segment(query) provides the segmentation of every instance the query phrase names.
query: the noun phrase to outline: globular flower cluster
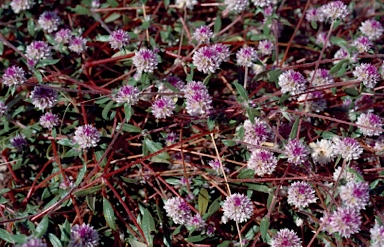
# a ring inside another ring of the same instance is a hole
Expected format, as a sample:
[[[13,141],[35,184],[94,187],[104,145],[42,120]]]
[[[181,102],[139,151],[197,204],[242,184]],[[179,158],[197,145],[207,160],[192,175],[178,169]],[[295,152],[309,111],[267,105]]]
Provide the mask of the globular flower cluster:
[[[170,97],[162,97],[158,99],[152,104],[152,113],[155,117],[156,119],[160,119],[168,117],[172,115],[173,113],[174,108],[175,110],[176,105],[172,98]]]
[[[310,84],[311,81],[313,76],[312,86],[322,86],[332,84],[334,83],[334,80],[332,76],[329,71],[330,70],[324,69],[319,69],[315,72],[314,70],[310,72],[310,74],[308,78],[307,79]]]
[[[47,245],[42,239],[31,237],[33,238],[29,238],[27,242],[23,244],[19,245],[15,245],[18,247],[47,247]]]
[[[380,247],[384,246],[384,227],[382,224],[381,227],[376,219],[375,223],[374,227],[373,227],[370,229],[371,239],[370,247]]]
[[[220,172],[220,167],[221,167],[220,163],[218,159],[214,159],[216,160],[210,160],[208,163],[208,165],[218,173]]]
[[[110,36],[109,39],[109,43],[112,49],[119,50],[128,45],[130,41],[130,37],[127,31],[126,31],[122,29],[118,29],[120,30],[113,31]]]
[[[55,41],[59,44],[68,44],[70,41],[72,37],[71,30],[69,29],[60,29],[59,31],[55,33]]]
[[[312,92],[301,94],[297,99],[300,104],[306,102],[306,111],[318,112],[322,112],[327,106],[327,101],[322,97],[324,97],[322,92],[320,91],[312,91]]]
[[[83,223],[82,225],[74,225],[71,229],[71,238],[68,247],[94,247],[99,246],[99,242],[100,240],[98,232],[91,226],[87,224]]]
[[[198,1],[196,0],[176,0],[176,5],[182,8],[187,7],[185,8],[192,9],[193,9],[194,5],[198,4]]]
[[[30,97],[34,106],[41,110],[43,110],[47,108],[51,108],[56,104],[58,95],[56,90],[44,87],[39,86],[35,86],[33,90],[30,95]]]
[[[307,158],[308,152],[308,151],[305,145],[300,141],[296,139],[291,139],[293,140],[289,140],[289,141],[285,147],[285,153],[288,159],[288,162],[292,163],[296,165],[299,165],[305,162]]]
[[[307,183],[302,181],[298,181],[291,184],[288,189],[288,203],[300,209],[302,209],[306,207],[311,203],[315,203],[317,199],[315,195],[315,191],[310,184]]]
[[[258,52],[263,55],[271,55],[274,48],[274,44],[271,41],[267,40],[263,40],[259,42],[258,48]]]
[[[330,163],[335,157],[334,146],[332,141],[324,139],[320,140],[315,143],[313,142],[309,144],[309,146],[312,150],[311,155],[314,162],[323,165]]]
[[[239,13],[245,10],[249,5],[249,1],[247,0],[225,0],[224,3],[225,4],[227,5],[226,9],[235,13]]]
[[[236,193],[227,197],[223,204],[222,208],[224,213],[224,217],[228,219],[233,220],[239,223],[245,222],[249,219],[250,219],[253,214],[253,205],[250,199],[245,195],[237,193]]]
[[[200,26],[202,27],[197,28],[193,34],[193,39],[197,41],[197,42],[202,44],[203,43],[209,43],[211,38],[213,35],[212,31],[211,30],[208,26]]]
[[[330,43],[327,39],[327,32],[319,32],[316,37],[316,43],[320,46],[325,46],[326,44],[326,47],[330,47],[331,45]]]
[[[359,158],[363,151],[363,150],[359,143],[354,139],[349,137],[346,137],[341,139],[337,138],[333,139],[334,145],[334,150],[336,154],[337,155],[341,155],[342,158],[346,161],[354,160]]]
[[[249,119],[245,121],[243,125],[244,127],[244,136],[243,141],[248,144],[250,144],[246,146],[251,149],[254,148],[252,145],[259,145],[263,142],[267,141],[267,140],[271,135],[271,131],[266,122],[256,117],[254,119],[254,123],[252,123]]]
[[[202,218],[200,214],[198,212],[197,214],[191,217],[186,224],[186,227],[190,229],[197,230],[199,231],[206,227],[207,224],[205,222]]]
[[[48,112],[41,116],[39,122],[42,127],[49,129],[51,129],[59,124],[59,118],[57,114],[54,114],[50,112]]]
[[[251,155],[247,163],[247,167],[250,169],[254,170],[257,175],[259,176],[263,176],[266,174],[270,175],[276,168],[277,164],[277,160],[273,153],[269,151],[260,149],[256,149],[252,150]]]
[[[354,168],[346,167],[344,170],[342,166],[340,166],[336,168],[333,174],[333,179],[335,182],[338,181],[343,180],[347,182],[354,182],[356,181],[358,177],[357,176],[354,172],[348,171],[351,169],[353,169]],[[355,169],[354,171],[356,172]]]
[[[357,49],[359,53],[368,52],[371,48],[373,44],[371,40],[366,36],[360,36],[353,41],[352,45],[357,48]]]
[[[278,79],[278,83],[281,88],[281,92],[284,93],[289,93],[292,95],[296,95],[304,92],[307,88],[306,81],[302,74],[293,70],[289,70],[279,75]]]
[[[26,47],[26,55],[29,59],[37,62],[38,61],[42,59],[46,59],[50,57],[51,55],[51,50],[47,43],[46,43],[43,41],[33,41],[31,44]]]
[[[32,0],[12,0],[10,4],[11,7],[13,11],[17,14],[21,12],[22,11],[27,10],[32,8],[34,4],[34,1]]]
[[[258,7],[261,7],[262,8],[271,6],[273,3],[273,1],[271,0],[251,0],[254,5]]]
[[[322,14],[326,19],[330,19],[333,21],[337,19],[341,19],[342,20],[346,18],[346,17],[349,13],[347,6],[341,1],[332,1],[322,6],[321,9]]]
[[[9,86],[13,86],[22,84],[26,82],[25,73],[25,71],[21,68],[17,66],[11,66],[6,69],[2,77],[2,81],[4,84],[5,85]]]
[[[371,64],[367,63],[363,63],[358,66],[357,66],[353,72],[353,75],[360,81],[362,81],[365,86],[369,88],[374,88],[380,78],[380,76],[376,67]]]
[[[379,21],[372,19],[368,20],[367,20],[361,23],[361,25],[359,28],[362,33],[362,34],[366,35],[369,39],[374,40],[375,40],[379,39],[382,35],[384,31],[384,29],[382,25]]]
[[[306,15],[306,20],[310,22],[322,22],[324,19],[323,13],[321,9],[322,8],[311,8],[307,10]]]
[[[339,60],[348,59],[350,56],[348,52],[349,51],[344,50],[346,49],[341,48],[334,54],[334,58],[336,59],[340,59],[338,60],[333,62],[335,64],[336,64],[340,61]]]
[[[366,136],[378,136],[382,134],[384,130],[383,129],[383,125],[384,125],[382,120],[379,116],[372,113],[362,113],[358,118],[356,122],[356,124],[357,124],[373,128],[375,128],[376,129],[372,129],[360,126],[358,127],[361,133]]]
[[[78,54],[79,54],[84,51],[85,51],[87,46],[86,47],[87,40],[84,38],[80,36],[75,36],[77,37],[73,37],[69,42],[69,47],[68,45],[69,50]]]
[[[186,202],[181,198],[177,197],[175,197],[168,199],[164,204],[164,208],[167,214],[167,216],[171,218],[175,224],[186,224],[190,221],[191,217],[191,210]]]
[[[210,73],[214,73],[220,67],[221,63],[228,59],[229,55],[229,50],[225,45],[219,44],[221,45],[217,44],[216,45],[206,46],[200,48],[196,51],[195,52],[192,58],[194,66],[195,65],[197,69],[197,70],[202,72],[206,74]]]
[[[119,103],[126,103],[130,105],[133,105],[137,103],[139,99],[140,92],[138,88],[131,85],[124,85],[126,86],[122,86],[115,95],[114,98],[115,101]]]
[[[302,246],[300,238],[297,235],[295,231],[285,228],[278,231],[273,237],[270,243],[270,246],[273,247],[300,247]]]
[[[85,124],[87,125],[80,126],[76,128],[74,135],[74,141],[78,144],[80,148],[85,149],[87,149],[91,147],[96,147],[98,142],[100,141],[100,134],[97,129],[89,124]]]
[[[41,28],[49,33],[53,33],[52,32],[57,30],[61,20],[59,16],[54,12],[50,11],[44,11],[40,16],[38,20],[38,22]]]
[[[344,207],[350,207],[355,209],[356,210],[364,209],[367,204],[369,200],[369,184],[366,182],[359,182],[349,181],[351,182],[347,182],[347,184],[340,187],[340,198],[342,199]]]
[[[152,73],[156,69],[159,62],[158,57],[157,59],[157,54],[151,50],[145,48],[136,52],[135,55],[132,60],[133,65],[135,66],[139,74],[143,73],[141,72]]]
[[[244,67],[252,67],[253,63],[254,62],[258,59],[257,52],[253,47],[245,46],[247,47],[243,47],[236,53],[237,65]]]
[[[212,99],[208,92],[208,91],[205,85],[200,81],[192,81],[187,83],[187,84],[182,91],[184,92],[184,95],[186,99],[186,107],[187,113],[193,116],[198,116],[205,115],[209,113],[212,107]]]
[[[19,150],[22,150],[24,147],[28,146],[28,141],[26,139],[24,135],[18,134],[16,136],[10,139],[10,142],[11,146]]]
[[[361,216],[358,211],[353,208],[349,207],[340,207],[329,216],[325,216],[321,219],[323,223],[325,220],[325,226],[324,230],[328,231],[329,234],[338,233],[343,237],[348,238],[352,235],[360,231],[360,226],[362,222]]]

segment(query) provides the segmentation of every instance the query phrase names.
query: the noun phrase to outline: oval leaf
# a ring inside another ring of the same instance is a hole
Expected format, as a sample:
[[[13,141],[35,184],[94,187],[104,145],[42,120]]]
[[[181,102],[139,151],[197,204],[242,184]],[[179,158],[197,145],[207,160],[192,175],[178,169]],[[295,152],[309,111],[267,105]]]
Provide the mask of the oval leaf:
[[[112,230],[116,230],[117,229],[116,225],[114,212],[112,207],[109,201],[104,197],[103,198],[103,210],[104,216],[106,220],[107,223]]]
[[[36,229],[33,235],[35,236],[33,237],[40,238],[46,233],[48,226],[49,223],[48,216],[44,216],[43,218],[36,228]]]

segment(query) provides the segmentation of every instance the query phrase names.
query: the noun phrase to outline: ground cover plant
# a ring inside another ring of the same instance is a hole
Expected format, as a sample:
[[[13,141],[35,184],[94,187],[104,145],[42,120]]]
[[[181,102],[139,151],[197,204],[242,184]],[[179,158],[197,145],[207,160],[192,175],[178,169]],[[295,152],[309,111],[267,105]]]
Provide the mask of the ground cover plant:
[[[1,150],[0,175],[0,240],[1,246],[216,246],[293,246],[384,246],[383,120],[384,104],[383,24],[384,4],[380,1],[323,1],[233,0],[215,1],[177,0],[151,1],[84,0],[80,1],[5,0],[0,7],[0,146]]]

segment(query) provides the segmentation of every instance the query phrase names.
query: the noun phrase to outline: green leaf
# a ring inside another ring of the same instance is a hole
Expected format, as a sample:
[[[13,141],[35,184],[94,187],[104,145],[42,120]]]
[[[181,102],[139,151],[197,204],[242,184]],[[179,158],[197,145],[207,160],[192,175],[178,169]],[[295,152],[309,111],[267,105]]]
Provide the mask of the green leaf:
[[[62,140],[58,140],[57,143],[64,146],[73,146],[73,144],[71,140],[67,139],[60,139]]]
[[[35,32],[35,25],[34,20],[35,19],[31,18],[28,20],[27,27],[28,31],[31,36],[34,36]]]
[[[245,184],[249,189],[257,191],[264,193],[269,193],[269,187],[265,185],[259,184],[245,183]]]
[[[49,234],[48,236],[51,243],[53,247],[62,247],[62,243],[60,241],[54,234],[50,233]]]
[[[119,5],[119,3],[115,0],[107,0],[107,3],[112,7],[118,7]]]
[[[39,238],[43,237],[43,236],[46,232],[48,228],[49,221],[48,216],[44,216],[41,221],[37,226],[33,234],[35,236],[33,237]]]
[[[117,12],[113,12],[112,14],[108,16],[105,20],[105,24],[106,23],[112,22],[120,18],[121,16],[121,14]]]
[[[109,201],[104,197],[103,198],[103,213],[107,223],[111,229],[115,231],[117,228],[115,220],[116,220],[113,209]]]
[[[84,177],[87,170],[87,166],[85,162],[84,163],[78,174],[75,184],[77,186],[82,182]]]
[[[124,124],[122,128],[123,131],[132,133],[132,132],[136,133],[140,133],[141,131],[140,127],[135,126],[130,124]],[[119,127],[118,128],[119,130]]]
[[[4,50],[4,46],[3,42],[0,42],[0,55],[2,55]]]
[[[219,247],[228,247],[231,243],[231,241],[227,240],[224,241],[218,245],[216,246]]]
[[[205,188],[202,188],[199,193],[198,198],[198,210],[200,214],[201,215],[205,214],[206,210],[207,210],[210,197],[209,193],[208,192]]]
[[[90,10],[87,8],[81,5],[78,5],[74,8],[69,8],[71,11],[77,14],[82,15],[88,15],[90,14]]]
[[[349,61],[346,59],[340,61],[330,69],[330,73],[333,74],[334,74],[339,71],[342,67],[343,64]]]
[[[71,229],[70,224],[67,218],[64,223],[65,224],[59,225],[59,226],[61,233],[60,239],[61,243],[65,246],[69,243],[71,235]]]
[[[25,234],[19,234],[15,235],[12,235],[13,240],[16,244],[22,244],[26,242],[28,238]],[[20,245],[16,245],[18,246]]]
[[[222,26],[221,15],[217,15],[216,19],[214,23],[214,33],[216,33],[220,32]]]
[[[281,70],[282,69],[278,69],[270,71],[267,73],[268,79],[268,81],[271,82],[277,82],[278,80],[279,75],[282,73]]]
[[[250,169],[242,169],[238,175],[237,178],[240,179],[244,179],[253,178],[255,173],[254,170]]]
[[[215,125],[215,123],[216,123],[214,119],[208,118],[207,121],[207,125],[209,130],[212,131],[214,129]]]
[[[129,239],[128,243],[129,243],[131,247],[149,247],[144,243],[142,243],[134,239]]]
[[[237,143],[233,140],[222,140],[222,143],[226,146],[231,147],[236,145]]]
[[[199,242],[207,238],[209,236],[205,235],[197,235],[199,236],[194,236],[186,238],[185,239],[186,241],[194,243],[195,242]]]
[[[318,27],[317,23],[315,21],[311,21],[311,25],[313,29],[317,29]]]
[[[83,190],[73,192],[76,197],[80,197],[95,193],[101,190],[104,186],[105,185],[98,185],[96,186],[87,188]]]
[[[158,151],[163,149],[161,144],[145,138],[144,143],[146,147],[149,151],[150,153],[154,153]],[[167,152],[163,152],[155,156],[159,158],[161,159],[168,160],[171,158]]]
[[[44,60],[40,60],[38,65],[37,66],[39,69],[40,67],[43,68],[49,65],[53,65],[59,62],[61,60],[59,59],[46,59]]]
[[[343,91],[348,95],[355,97],[360,95],[359,91],[354,88],[345,88]]]
[[[237,82],[233,82],[237,90],[237,92],[240,96],[239,102],[241,103],[243,102],[247,102],[248,100],[248,94],[247,92],[242,85],[241,85]]]
[[[126,122],[130,122],[129,121],[134,112],[132,106],[127,104],[124,104],[124,110],[126,121]]]
[[[290,140],[292,140],[296,138],[298,130],[299,122],[300,119],[298,118],[297,117],[292,127],[289,137]]]
[[[110,116],[109,118],[108,114],[110,111],[115,102],[111,100],[104,108],[102,112],[102,115],[103,119],[108,120],[110,120]]]
[[[219,197],[214,201],[212,202],[208,209],[208,211],[204,216],[203,218],[206,219],[212,215],[220,209],[220,205],[221,197]]]
[[[268,233],[268,229],[269,229],[270,222],[269,217],[268,219],[265,215],[265,217],[263,217],[260,223],[260,230],[262,238],[264,242],[267,242],[268,236],[267,238]]]
[[[344,48],[348,46],[348,42],[344,39],[336,36],[332,36],[330,39],[330,41],[331,43],[341,47]]]
[[[183,226],[184,225],[180,225],[173,231],[172,236],[174,236],[180,233],[181,229]]]
[[[149,210],[145,208],[144,212],[141,225],[143,231],[149,245],[149,246],[153,246],[153,239],[154,237],[152,233],[153,232],[156,230],[155,223],[153,218]]]
[[[92,212],[96,212],[96,196],[92,195],[87,195],[86,198],[86,202],[88,206],[91,210]]]
[[[43,83],[43,79],[42,75],[38,70],[34,69],[33,72],[34,75],[39,83]]]
[[[13,243],[15,243],[13,239],[11,234],[4,229],[1,229],[0,227],[0,239],[1,239],[9,243],[15,244]]]

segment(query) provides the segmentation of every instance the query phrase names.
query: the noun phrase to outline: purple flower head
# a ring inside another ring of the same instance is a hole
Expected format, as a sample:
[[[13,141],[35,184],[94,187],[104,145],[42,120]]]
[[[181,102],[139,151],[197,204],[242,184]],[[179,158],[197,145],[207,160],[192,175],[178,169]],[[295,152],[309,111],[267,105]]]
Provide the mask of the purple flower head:
[[[71,238],[68,247],[95,247],[99,245],[99,235],[97,231],[91,226],[87,224],[83,223],[82,225],[74,225],[71,229]]]
[[[361,223],[362,223],[361,216],[358,211],[353,208],[350,207],[346,208],[340,207],[334,212],[333,212],[328,221],[329,223],[329,229],[327,229],[330,234],[338,232],[342,237],[348,238],[353,234],[359,232]]]
[[[207,46],[199,48],[197,51],[196,50],[192,58],[194,66],[195,65],[197,69],[197,70],[202,72],[206,74],[213,73],[219,68],[222,61],[220,58],[219,54],[216,49],[213,48],[213,46]]]
[[[54,12],[48,11],[44,11],[40,16],[38,20],[38,22],[40,26],[43,30],[49,32],[47,33],[52,33],[52,32],[57,30],[61,20],[59,16]]]
[[[30,9],[34,5],[34,1],[32,0],[12,0],[10,4],[11,7],[13,11],[17,14],[21,12],[22,11]]]
[[[358,182],[350,181],[352,182],[347,182],[347,184],[343,186],[340,187],[340,197],[342,200],[345,207],[350,207],[355,209],[356,210],[365,209],[365,206],[368,204],[369,200],[369,184],[366,182]]]
[[[51,56],[51,52],[50,48],[47,43],[46,43],[42,41],[33,41],[31,44],[26,47],[26,56],[31,60],[37,61],[42,59],[46,59],[50,57]]]
[[[376,40],[380,38],[384,31],[384,29],[380,22],[373,19],[371,19],[363,22],[359,28],[361,32],[365,35],[371,40]]]
[[[88,124],[81,126],[77,127],[75,132],[74,135],[74,141],[81,147],[79,148],[86,149],[92,147],[96,147],[98,142],[100,141],[100,134],[97,129],[89,124]]]
[[[299,182],[294,182],[289,186],[288,191],[288,203],[300,209],[302,209],[306,207],[311,203],[315,203],[317,199],[315,195],[315,191],[310,184],[307,183],[302,181],[297,181]]]
[[[79,54],[85,50],[87,46],[86,47],[87,40],[84,38],[80,36],[75,36],[77,37],[74,37],[70,40],[68,48],[69,48],[69,50],[78,54]]]
[[[211,46],[217,53],[217,55],[220,61],[221,61],[220,63],[228,60],[228,59],[230,55],[229,45],[225,45],[221,43],[218,43]]]
[[[247,163],[247,167],[250,169],[254,170],[257,175],[259,176],[263,176],[266,174],[270,175],[275,169],[277,165],[277,160],[273,153],[269,151],[260,149],[256,149],[252,150],[250,158]]]
[[[337,64],[340,60],[347,59],[350,57],[349,53],[347,52],[349,51],[347,51],[342,48],[341,48],[334,54],[334,58],[336,59],[340,59],[339,60],[332,62],[335,64]]]
[[[209,113],[212,107],[212,99],[208,92],[207,88],[206,87],[202,82],[198,81],[192,81],[187,83],[187,84],[182,91],[184,92],[184,95],[186,99],[186,107],[187,113],[193,116],[199,116],[204,115]]]
[[[371,40],[366,36],[361,36],[354,40],[352,44],[352,45],[356,47],[359,53],[368,52],[370,48],[371,48],[373,44]]]
[[[237,65],[245,67],[252,67],[253,62],[254,62],[258,59],[257,52],[253,47],[250,47],[246,46],[248,47],[243,47],[236,53]]]
[[[226,9],[235,13],[239,13],[245,10],[249,5],[249,1],[247,0],[225,0],[224,3],[225,4],[227,5]]]
[[[340,166],[336,168],[333,174],[333,179],[335,182],[338,181],[344,180],[343,183],[346,182],[355,182],[358,178],[356,174],[354,173],[355,171],[356,173],[358,172],[354,169],[349,167],[344,168],[344,170],[342,166]],[[348,170],[353,170],[354,172],[353,172],[352,172]]]
[[[177,139],[177,137],[176,133],[172,132],[168,134],[165,141],[166,145],[169,146],[173,144],[174,144]]]
[[[159,62],[156,53],[155,54],[152,50],[146,49],[142,49],[138,51],[137,51],[134,56],[132,61],[134,66],[138,69],[137,70],[140,74],[143,72],[152,73],[156,69]]]
[[[177,89],[181,91],[184,87],[184,82],[179,78],[175,76],[168,76],[166,79],[167,83],[168,82]]]
[[[259,145],[263,142],[267,141],[267,140],[271,135],[271,131],[266,122],[256,117],[254,119],[254,125],[250,120],[246,120],[243,125],[245,130],[244,135],[243,142],[251,144],[247,147],[249,148],[255,148],[251,145]]]
[[[336,138],[333,140],[334,144],[334,148],[336,155],[341,155],[344,160],[349,161],[353,159],[358,159],[361,154],[362,154],[363,150],[359,143],[354,139],[352,138],[346,137],[342,139]]]
[[[251,0],[253,4],[257,7],[261,7],[262,8],[267,7],[273,4],[273,1],[271,0]]]
[[[376,115],[372,113],[362,113],[358,118],[356,122],[356,124],[357,124],[374,128],[376,128],[376,130],[366,128],[362,127],[358,127],[361,133],[366,136],[378,136],[382,134],[384,130],[383,129],[383,122],[380,116]]]
[[[164,203],[164,208],[167,214],[167,216],[171,218],[175,224],[185,224],[189,221],[192,216],[191,215],[191,211],[187,203],[181,198],[178,197],[174,197],[169,199]]]
[[[117,50],[121,50],[123,47],[128,45],[130,40],[130,37],[128,33],[122,29],[118,29],[120,30],[113,31],[111,35],[110,36],[109,41],[111,48]]]
[[[319,46],[324,46],[326,42],[327,34],[327,32],[319,32],[316,37],[316,44],[321,45]],[[331,44],[328,40],[327,43],[326,47],[330,47],[331,45]]]
[[[199,213],[196,214],[196,215],[190,218],[186,224],[187,228],[194,229],[199,231],[206,227],[206,225],[205,221],[204,221]]]
[[[265,7],[263,11],[264,12],[264,16],[271,16],[273,13],[274,9],[272,5],[268,5],[270,6]]]
[[[22,247],[47,247],[47,244],[41,239],[36,238],[32,237],[33,238],[29,238],[27,242],[21,245],[17,245],[15,246]]]
[[[300,247],[302,246],[300,238],[297,235],[293,230],[290,230],[286,228],[278,231],[273,237],[270,244],[271,246],[272,247]]]
[[[199,43],[209,43],[211,38],[213,34],[210,28],[211,27],[206,26],[202,26],[198,28],[197,28],[193,34],[193,39],[197,41]]]
[[[25,75],[25,71],[21,68],[17,66],[13,66],[9,67],[5,70],[3,75],[2,78],[4,85],[11,86],[19,85],[25,83],[26,81]]]
[[[328,140],[324,139],[320,140],[322,141],[318,141],[315,143],[313,142],[309,144],[309,146],[312,150],[311,155],[314,162],[323,165],[330,163],[335,157],[334,146],[332,142]]]
[[[333,21],[337,19],[339,19],[341,20],[345,19],[349,12],[346,5],[341,1],[332,1],[322,6],[320,9],[324,18],[328,18],[332,20]]]
[[[289,70],[279,75],[278,79],[278,83],[281,88],[282,93],[289,93],[292,95],[296,95],[304,92],[307,88],[306,81],[302,74],[298,72],[291,70]]]
[[[365,86],[369,88],[374,88],[380,78],[380,76],[376,67],[371,64],[367,63],[363,63],[358,66],[357,66],[353,72],[353,75],[360,81],[362,81]]]
[[[218,159],[214,159],[216,160],[210,160],[208,163],[209,166],[217,172],[221,171],[220,170],[220,163]]]
[[[307,161],[308,150],[307,150],[306,146],[296,139],[293,139],[289,141],[285,147],[285,154],[287,155],[288,161],[289,162],[294,164],[297,165],[301,164]]]
[[[138,88],[131,85],[125,85],[120,88],[114,97],[114,100],[119,103],[128,103],[129,105],[133,105],[137,103],[139,99],[140,92]]]
[[[158,99],[152,104],[152,113],[155,117],[156,119],[160,119],[168,117],[172,115],[173,113],[174,108],[175,110],[176,105],[172,98],[170,97],[162,97]]]
[[[5,115],[6,112],[8,107],[7,107],[3,101],[0,101],[0,117],[4,115]]]
[[[25,147],[28,146],[28,142],[25,137],[24,135],[17,134],[16,136],[10,139],[10,142],[11,146],[12,146],[20,151],[21,150]]]
[[[316,69],[316,74],[314,70],[312,71],[311,71],[310,75],[307,79],[308,82],[310,83],[311,80],[314,73],[315,73],[312,83],[313,86],[320,86],[332,84],[334,83],[334,80],[332,76],[329,71],[330,70],[322,69],[318,69],[317,71]]]
[[[324,110],[327,106],[327,102],[323,97],[323,93],[320,91],[312,91],[312,92],[301,94],[297,99],[300,104],[304,104],[306,101],[305,108],[306,106],[305,111],[320,112],[324,111]]]
[[[229,196],[227,197],[223,204],[222,208],[224,212],[224,216],[239,223],[245,222],[249,219],[250,219],[253,214],[253,205],[250,199],[245,195],[237,193],[236,193]]]
[[[51,129],[56,126],[59,125],[59,119],[58,115],[54,114],[50,112],[48,112],[41,116],[39,122],[42,127],[46,128]]]
[[[58,95],[56,90],[48,88],[37,86],[36,85],[30,95],[31,100],[33,105],[41,110],[45,110],[44,109],[53,107],[56,104]]]
[[[371,238],[370,236],[371,242],[370,247],[380,247],[384,246],[384,226],[380,226],[377,220],[376,219],[374,227],[370,229]]]
[[[192,10],[194,6],[194,5],[198,4],[198,1],[196,0],[176,0],[175,3],[179,8],[183,8],[185,7]]]
[[[258,49],[259,53],[261,53],[263,55],[271,55],[274,48],[274,44],[270,41],[268,40],[263,40],[259,42]]]
[[[323,12],[320,9],[316,8],[311,8],[307,10],[306,15],[306,20],[310,22],[316,22],[320,21],[320,22],[324,20]]]
[[[55,35],[55,41],[59,44],[68,44],[70,41],[72,36],[71,31],[70,29],[60,29]]]

